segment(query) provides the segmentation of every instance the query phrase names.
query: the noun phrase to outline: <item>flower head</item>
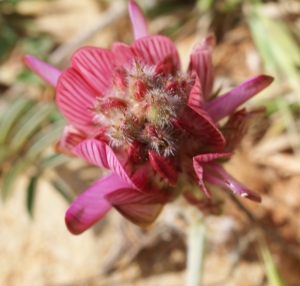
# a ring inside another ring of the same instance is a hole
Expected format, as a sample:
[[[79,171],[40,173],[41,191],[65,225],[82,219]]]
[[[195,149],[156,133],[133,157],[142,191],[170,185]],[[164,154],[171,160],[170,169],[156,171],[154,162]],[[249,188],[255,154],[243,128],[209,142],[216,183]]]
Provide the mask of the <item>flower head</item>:
[[[57,151],[80,157],[92,164],[112,170],[111,174],[101,179],[76,199],[72,204],[66,214],[66,223],[69,230],[75,234],[81,233],[105,215],[113,205],[126,218],[139,225],[145,226],[153,222],[165,204],[183,193],[188,202],[202,208],[213,208],[208,199],[198,199],[201,189],[210,199],[211,195],[206,182],[228,189],[241,196],[260,202],[260,197],[243,186],[231,177],[216,160],[230,157],[235,146],[241,139],[246,129],[248,120],[252,113],[242,110],[235,112],[236,108],[271,83],[273,78],[263,75],[257,76],[216,99],[211,100],[214,78],[212,62],[212,52],[215,45],[215,38],[211,35],[195,46],[190,57],[190,64],[187,72],[181,71],[179,57],[175,46],[169,38],[159,35],[149,36],[145,19],[140,9],[135,2],[129,0],[129,10],[134,30],[135,40],[130,46],[120,43],[114,43],[110,50],[92,47],[84,47],[75,52],[71,60],[71,67],[62,72],[30,56],[25,57],[27,64],[46,81],[56,87],[56,99],[58,107],[70,124],[66,127],[61,138],[55,145]],[[222,132],[216,122],[229,115],[227,124],[233,131],[227,128]]]

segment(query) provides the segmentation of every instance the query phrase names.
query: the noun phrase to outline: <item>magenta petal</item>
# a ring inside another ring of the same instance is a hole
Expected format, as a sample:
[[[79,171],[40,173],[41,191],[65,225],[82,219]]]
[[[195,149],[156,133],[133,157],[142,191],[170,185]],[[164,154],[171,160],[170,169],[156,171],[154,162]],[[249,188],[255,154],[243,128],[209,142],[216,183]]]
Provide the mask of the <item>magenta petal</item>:
[[[203,176],[204,180],[208,182],[222,187],[231,191],[236,194],[241,196],[257,202],[261,202],[261,197],[257,194],[256,193],[251,191],[241,184],[228,174],[222,166],[216,162],[208,162],[210,163],[205,163],[202,165],[206,168],[209,168],[213,170],[213,171],[217,173],[217,176],[212,173],[205,171]]]
[[[167,203],[170,199],[170,194],[163,191],[164,190],[154,191],[150,191],[147,193],[143,193],[139,191],[132,189],[121,189],[111,193],[107,194],[105,198],[112,204],[114,205],[135,204],[163,204]]]
[[[69,68],[64,71],[60,77],[57,85],[56,98],[57,105],[61,112],[73,126],[82,131],[87,133],[95,130],[93,123],[92,112],[89,110],[94,107],[94,102],[97,94],[80,75],[77,71],[72,68]]]
[[[97,95],[102,95],[106,93],[107,89],[111,87],[112,83],[112,74],[114,70],[114,65],[115,59],[113,53],[110,51],[105,49],[92,47],[85,47],[76,51],[72,57],[71,63],[73,68],[77,70],[83,77],[88,84],[99,94]]]
[[[155,65],[159,63],[164,60],[167,56],[171,55],[173,59],[174,64],[178,71],[180,68],[180,62],[179,58],[178,53],[175,46],[172,41],[168,38],[164,36],[158,35],[154,36],[150,36],[142,38],[137,40],[131,45],[131,49],[135,55],[137,57],[144,61],[147,64],[151,65]]]
[[[134,36],[135,40],[136,40],[143,37],[149,36],[149,33],[146,21],[143,13],[138,5],[133,1],[129,1],[128,6],[129,13],[133,28],[134,32]]]
[[[131,187],[116,175],[114,174],[110,174],[97,182],[91,187],[78,197],[71,205],[67,211],[65,216],[65,220],[68,230],[73,234],[79,234],[83,232],[90,227],[99,220],[111,209],[111,204],[103,197],[106,195],[115,191],[119,189],[126,189]]]
[[[54,87],[56,87],[58,80],[59,76],[61,75],[62,71],[32,56],[28,55],[27,55],[25,56],[24,57],[25,61],[29,68],[31,69],[44,80],[48,83]]]
[[[125,217],[132,222],[138,225],[143,227],[147,226],[153,222],[159,214],[163,206],[170,198],[169,194],[164,194],[162,190],[160,192],[152,193],[153,192],[146,193],[142,193],[138,191],[134,190],[126,189],[122,189],[109,194],[105,198]]]
[[[129,204],[125,205],[120,205],[114,206],[123,216],[133,223],[141,227],[146,227],[153,223],[157,217],[160,213],[164,205],[162,204]]]
[[[203,97],[201,83],[199,78],[196,72],[194,70],[192,73],[193,78],[194,76],[195,78],[195,82],[190,92],[188,102],[188,104],[191,108],[191,106],[201,108],[203,104]]]
[[[273,82],[274,78],[269,76],[264,75],[260,75],[249,80],[245,82],[228,92],[213,100],[209,102],[204,105],[204,109],[209,113],[214,122],[218,121],[232,112],[238,107],[249,99],[256,94],[265,88]]]
[[[204,97],[205,99],[209,98],[212,93],[212,91],[214,80],[214,71],[212,63],[212,58],[211,54],[212,50],[212,39],[206,39],[201,43],[196,45],[194,48],[190,57],[190,64],[188,69],[190,73],[194,70],[196,71],[200,80]]]

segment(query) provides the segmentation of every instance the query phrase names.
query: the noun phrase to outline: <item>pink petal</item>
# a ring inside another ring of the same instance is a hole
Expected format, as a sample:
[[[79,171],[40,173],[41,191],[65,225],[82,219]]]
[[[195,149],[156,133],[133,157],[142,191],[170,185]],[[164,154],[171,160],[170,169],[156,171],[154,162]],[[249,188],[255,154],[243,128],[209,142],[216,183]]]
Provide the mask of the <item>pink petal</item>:
[[[216,39],[214,34],[210,34],[205,38],[204,38],[201,44],[203,48],[209,50],[211,52],[213,52],[214,47],[215,49],[216,43]]]
[[[211,193],[208,188],[207,189],[203,181],[203,167],[197,161],[193,161],[193,166],[199,180],[199,182],[198,182],[200,187],[208,198],[210,198],[212,197]]]
[[[151,65],[155,65],[159,63],[164,60],[167,56],[171,55],[176,68],[179,70],[180,68],[180,62],[179,58],[178,53],[175,46],[172,41],[168,38],[164,36],[158,35],[153,36],[149,36],[144,38],[139,39],[132,44],[131,49],[135,56],[141,59],[146,64]]]
[[[134,55],[130,48],[130,47],[123,43],[116,42],[112,44],[111,49],[115,56],[116,60],[116,66],[121,67],[131,66],[131,63],[132,65]]]
[[[207,197],[211,198],[211,194],[204,184],[203,179],[203,168],[201,164],[201,163],[208,162],[214,160],[218,158],[228,157],[232,155],[234,153],[211,153],[207,154],[203,154],[193,157],[193,166],[199,180],[199,184],[201,188],[207,196]]]
[[[78,144],[72,151],[74,154],[85,160],[89,163],[97,166],[109,169],[109,165],[107,161],[107,152],[106,147],[108,146],[104,143],[94,139],[87,139]]]
[[[189,116],[190,116],[190,121],[193,125],[203,137],[202,140],[209,143],[209,147],[214,147],[220,150],[224,148],[226,143],[224,136],[212,120],[205,110],[195,106],[189,106],[196,112],[191,112]]]
[[[104,95],[107,91],[112,85],[112,74],[114,70],[114,66],[115,59],[113,53],[110,51],[105,49],[92,47],[85,47],[76,51],[73,55],[71,61],[73,68],[78,71],[89,85],[94,88],[98,95]]]
[[[215,153],[201,154],[194,157],[193,156],[193,161],[197,161],[199,163],[204,163],[212,161],[216,159],[229,157],[233,155],[233,153],[231,152],[224,152],[222,153]]]
[[[111,170],[112,170],[120,177],[134,188],[138,189],[138,188],[132,181],[129,175],[127,175],[131,173],[129,172],[125,172],[128,170],[125,166],[125,169],[124,167],[126,164],[126,159],[122,158],[120,161],[119,159],[111,148],[107,145],[106,147],[106,151],[108,164]]]
[[[204,180],[208,182],[222,187],[231,191],[236,194],[249,199],[257,202],[261,202],[261,197],[257,194],[251,191],[241,184],[228,174],[222,166],[216,162],[208,162],[210,163],[205,163],[204,162],[203,167],[212,169],[213,172],[204,171],[204,177],[203,175]]]
[[[115,191],[119,189],[127,189],[131,187],[116,175],[114,174],[110,174],[97,182],[91,187],[82,194],[73,202],[69,208],[66,213],[65,220],[68,230],[73,234],[79,234],[83,232],[94,224],[99,220],[111,209],[111,204],[103,197],[106,195]]]
[[[114,206],[124,217],[133,223],[141,227],[146,227],[153,223],[162,210],[163,206],[162,204],[129,204],[127,205],[120,205]]]
[[[150,167],[150,164],[144,164],[140,166],[136,167],[131,165],[128,158],[127,154],[115,154],[113,150],[108,146],[106,147],[107,153],[107,159],[110,169],[120,176],[124,180],[134,188],[141,191],[146,191],[149,187],[149,180],[148,178],[152,176],[153,172]]]
[[[232,112],[238,107],[249,99],[256,94],[265,88],[273,82],[274,78],[269,76],[264,75],[260,75],[249,80],[245,82],[228,92],[213,100],[209,102],[204,105],[204,109],[209,113],[214,122],[218,121]]]
[[[178,173],[174,165],[166,158],[162,156],[156,152],[150,149],[149,148],[148,154],[149,152],[149,159],[152,166],[158,173],[160,175],[166,180],[168,184],[173,186],[176,185],[178,174]]]
[[[129,1],[128,6],[129,13],[133,28],[134,32],[134,36],[135,40],[136,40],[143,37],[149,36],[149,33],[146,21],[143,13],[138,5],[133,1]]]
[[[124,216],[129,220],[134,223],[138,225],[143,227],[147,226],[153,222],[159,214],[164,204],[170,200],[170,196],[162,191],[153,193],[152,192],[146,193],[142,193],[135,190],[126,189],[124,190],[119,190],[115,192],[108,194],[105,198]]]
[[[190,92],[188,102],[188,106],[192,107],[190,106],[201,108],[203,104],[203,97],[201,83],[199,78],[196,72],[194,70],[192,73],[192,77],[195,77],[195,82]]]
[[[59,76],[61,75],[62,71],[32,56],[28,55],[27,55],[25,56],[24,57],[25,61],[29,68],[31,69],[44,80],[48,83],[54,87],[56,87],[58,80]]]
[[[95,128],[93,125],[93,121],[92,112],[89,110],[94,107],[94,102],[97,94],[88,84],[81,76],[77,71],[72,68],[67,68],[62,74],[58,82],[57,87],[56,96],[56,100],[58,107],[62,113],[70,123],[78,129],[84,132],[91,132],[95,130]]]
[[[64,127],[63,134],[60,140],[63,147],[68,149],[70,150],[72,149],[81,142],[86,139],[86,138],[85,134],[84,134],[71,125],[69,124]]]
[[[214,80],[214,71],[212,63],[212,55],[211,57],[213,42],[212,38],[207,38],[201,43],[195,46],[190,57],[190,64],[188,70],[191,74],[193,70],[195,70],[200,80],[202,88],[204,98],[206,99],[210,97],[212,93],[212,91]]]
[[[140,190],[145,190],[148,186],[148,175],[151,175],[148,164],[141,166],[133,171],[127,161],[127,157],[120,154],[117,156],[111,148],[106,144],[95,139],[87,139],[76,146],[72,151],[75,154],[90,163],[98,166],[111,169],[115,173],[126,182],[133,188]]]
[[[73,154],[71,150],[82,141],[86,139],[86,135],[81,132],[71,125],[69,124],[64,127],[63,133],[60,139],[53,144],[53,147],[56,153],[64,154],[66,155],[73,156]]]

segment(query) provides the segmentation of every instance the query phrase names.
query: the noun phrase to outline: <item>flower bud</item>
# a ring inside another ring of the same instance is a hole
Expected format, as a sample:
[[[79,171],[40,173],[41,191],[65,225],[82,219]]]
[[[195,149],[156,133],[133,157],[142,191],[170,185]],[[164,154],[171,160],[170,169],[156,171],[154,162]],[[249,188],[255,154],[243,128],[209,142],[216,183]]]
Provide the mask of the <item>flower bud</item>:
[[[128,153],[128,156],[132,164],[138,164],[144,161],[145,159],[146,158],[143,144],[137,141],[134,141],[129,145],[127,153]]]
[[[173,95],[177,93],[176,92],[178,87],[178,82],[173,81],[169,81],[164,88],[164,91],[168,92]]]
[[[114,83],[115,87],[121,91],[123,91],[124,92],[126,90],[127,84],[126,80],[126,76],[125,72],[121,70],[117,70],[116,73],[116,74],[114,78]]]
[[[174,63],[172,58],[170,54],[169,56],[165,57],[162,62],[158,63],[155,67],[154,72],[154,76],[163,75],[163,76],[167,76],[171,74],[174,75],[175,69]]]
[[[147,86],[145,84],[141,79],[137,79],[133,84],[132,89],[132,91],[135,97],[138,101],[141,101],[144,97],[145,94],[147,90]]]
[[[112,109],[117,109],[119,110],[126,109],[127,105],[127,103],[123,100],[116,97],[109,97],[108,99],[103,102],[100,106],[103,111],[108,111]]]

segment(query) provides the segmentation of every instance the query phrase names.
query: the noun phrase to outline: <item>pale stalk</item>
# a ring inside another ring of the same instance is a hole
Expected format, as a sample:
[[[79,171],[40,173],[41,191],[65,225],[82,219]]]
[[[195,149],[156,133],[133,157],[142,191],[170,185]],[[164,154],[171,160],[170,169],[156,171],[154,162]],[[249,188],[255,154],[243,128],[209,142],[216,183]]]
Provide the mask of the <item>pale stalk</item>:
[[[189,228],[188,235],[187,263],[186,280],[186,286],[200,286],[202,281],[203,259],[204,258],[205,244],[206,230],[204,221],[203,217],[191,223]]]

